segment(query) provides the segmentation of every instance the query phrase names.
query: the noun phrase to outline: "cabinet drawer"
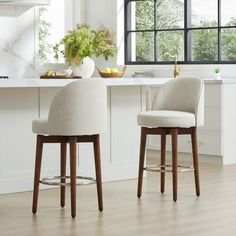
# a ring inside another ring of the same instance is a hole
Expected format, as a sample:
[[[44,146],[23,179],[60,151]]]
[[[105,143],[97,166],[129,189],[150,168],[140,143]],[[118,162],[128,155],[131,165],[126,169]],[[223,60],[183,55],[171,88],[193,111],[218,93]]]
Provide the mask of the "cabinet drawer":
[[[222,131],[222,127],[221,122],[222,121],[221,114],[221,108],[217,107],[205,107],[204,116],[204,126],[200,127],[199,126],[199,130],[210,131]]]
[[[205,107],[221,107],[221,85],[219,84],[205,84],[205,89],[204,93],[205,97]]]

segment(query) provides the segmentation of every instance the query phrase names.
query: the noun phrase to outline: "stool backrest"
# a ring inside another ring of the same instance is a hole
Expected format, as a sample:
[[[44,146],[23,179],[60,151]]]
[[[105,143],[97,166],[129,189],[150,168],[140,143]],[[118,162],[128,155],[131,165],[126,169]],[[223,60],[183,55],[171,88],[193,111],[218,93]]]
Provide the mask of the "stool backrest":
[[[181,111],[194,113],[196,118],[196,123],[198,127],[204,124],[204,83],[201,79],[195,78],[182,78],[180,79],[174,79],[168,82],[162,86],[157,94],[155,95],[152,106],[152,110],[166,110]]]
[[[48,118],[48,129],[50,134],[55,135],[66,135],[70,136],[87,135],[99,134],[105,132],[106,127],[107,123],[107,90],[105,85],[102,79],[97,79],[92,78],[88,79],[80,79],[76,81],[69,84],[60,90],[54,97],[50,106]]]

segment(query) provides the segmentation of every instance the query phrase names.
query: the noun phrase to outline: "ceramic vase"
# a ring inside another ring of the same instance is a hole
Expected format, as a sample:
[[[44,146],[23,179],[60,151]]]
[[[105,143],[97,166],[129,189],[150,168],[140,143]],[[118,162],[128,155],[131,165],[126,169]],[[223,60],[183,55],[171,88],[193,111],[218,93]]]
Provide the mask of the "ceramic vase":
[[[80,65],[73,65],[72,63],[72,72],[74,76],[81,76],[83,78],[89,78],[93,75],[95,68],[95,64],[93,60],[89,57],[84,57],[86,58],[83,58]]]

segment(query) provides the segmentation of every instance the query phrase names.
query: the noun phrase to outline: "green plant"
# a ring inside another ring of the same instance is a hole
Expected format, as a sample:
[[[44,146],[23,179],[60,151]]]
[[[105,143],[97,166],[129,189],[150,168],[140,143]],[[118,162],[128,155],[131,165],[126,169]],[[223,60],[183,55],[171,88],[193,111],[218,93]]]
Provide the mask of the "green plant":
[[[39,43],[38,58],[40,65],[49,61],[48,54],[49,56],[52,52],[52,46],[54,46],[50,44],[48,38],[49,40],[51,29],[51,23],[44,19],[44,16],[47,11],[48,11],[47,8],[43,7],[39,7],[41,8],[38,8],[39,22],[39,33],[38,31],[39,39]]]
[[[82,59],[88,56],[88,57],[97,56],[95,57],[103,56],[106,60],[110,57],[114,56],[116,52],[116,47],[112,40],[111,34],[108,29],[104,28],[96,31],[91,29],[88,25],[83,24],[81,25],[77,25],[76,29],[68,32],[68,33],[59,43],[54,46],[55,58],[58,58],[59,54],[62,53],[67,63],[71,64],[75,64],[77,65],[81,64]],[[65,48],[60,49],[62,44]]]
[[[214,69],[214,73],[220,73],[220,69],[221,68],[217,67]]]

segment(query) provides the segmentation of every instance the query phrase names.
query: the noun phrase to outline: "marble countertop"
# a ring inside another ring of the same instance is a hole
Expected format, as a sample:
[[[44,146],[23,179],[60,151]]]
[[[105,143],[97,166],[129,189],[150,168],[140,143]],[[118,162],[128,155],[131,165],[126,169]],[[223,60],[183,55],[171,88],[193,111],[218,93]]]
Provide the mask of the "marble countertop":
[[[26,78],[24,79],[1,79],[0,82],[0,88],[39,88],[58,87],[62,87],[70,83],[76,79],[46,79],[30,78]],[[172,79],[173,78],[119,78],[114,78],[110,79],[103,79],[106,85],[110,87],[111,86],[156,86],[161,85]],[[236,79],[224,79],[220,80],[208,79],[204,79],[205,83],[216,84],[236,84]]]

